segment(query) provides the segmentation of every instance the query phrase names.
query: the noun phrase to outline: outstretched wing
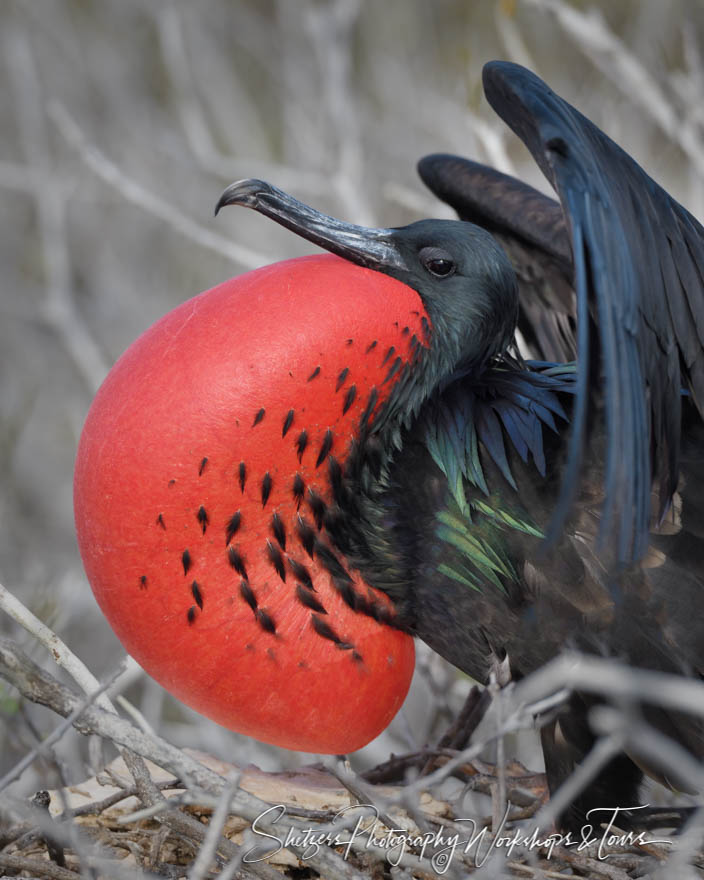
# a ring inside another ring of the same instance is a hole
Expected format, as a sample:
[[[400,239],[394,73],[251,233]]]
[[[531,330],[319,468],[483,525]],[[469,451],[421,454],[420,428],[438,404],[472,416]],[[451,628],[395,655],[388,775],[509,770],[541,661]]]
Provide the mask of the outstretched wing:
[[[653,478],[658,481],[659,495],[665,506],[677,484],[681,421],[681,386],[687,387],[700,413],[704,415],[704,228],[643,171],[640,166],[600,130],[527,69],[505,62],[491,62],[484,67],[484,87],[489,103],[526,144],[558,195],[569,228],[577,303],[577,342],[579,369],[567,468],[554,523],[563,523],[579,481],[589,406],[604,405],[607,434],[605,500],[601,535],[613,540],[618,560],[625,563],[642,556],[647,546]],[[590,312],[597,326],[597,339],[590,331]],[[597,341],[601,362],[592,355]],[[590,394],[604,383],[604,394]]]
[[[572,285],[573,267],[568,229],[560,204],[519,180],[482,164],[460,157],[444,154],[432,154],[418,161],[418,171],[421,179],[436,195],[455,209],[460,219],[474,223],[492,232],[508,254],[517,275],[519,290],[519,311],[518,328],[531,350],[531,355],[546,361],[559,362],[571,361],[576,357],[575,298]]]

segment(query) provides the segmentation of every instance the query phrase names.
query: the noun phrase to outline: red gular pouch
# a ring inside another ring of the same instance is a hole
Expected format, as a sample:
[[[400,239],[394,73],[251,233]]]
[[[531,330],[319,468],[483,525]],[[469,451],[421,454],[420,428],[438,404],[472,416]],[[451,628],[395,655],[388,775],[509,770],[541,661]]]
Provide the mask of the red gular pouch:
[[[75,470],[75,517],[81,555],[96,599],[122,644],[138,663],[176,697],[224,726],[278,746],[314,752],[345,753],[362,747],[388,725],[405,699],[414,667],[413,640],[393,626],[393,607],[385,594],[366,584],[333,547],[323,521],[332,502],[331,474],[344,474],[346,460],[363,420],[370,425],[411,358],[428,319],[418,294],[398,280],[327,254],[281,262],[232,279],[182,304],[153,325],[120,358],[98,392],[84,425]]]

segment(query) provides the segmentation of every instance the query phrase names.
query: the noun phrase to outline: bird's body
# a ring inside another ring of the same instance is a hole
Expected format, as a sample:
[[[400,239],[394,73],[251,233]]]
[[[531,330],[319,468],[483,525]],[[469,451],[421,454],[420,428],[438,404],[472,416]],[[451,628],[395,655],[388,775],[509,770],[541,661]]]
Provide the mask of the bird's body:
[[[506,244],[514,265],[487,231],[465,221],[423,221],[401,229],[367,230],[324,217],[261,180],[233,183],[218,203],[250,206],[351,262],[319,259],[241,281],[206,307],[187,309],[143,339],[108,383],[84,435],[77,473],[77,519],[84,558],[96,593],[129,648],[185,698],[239,729],[295,747],[342,750],[387,723],[389,705],[397,705],[409,682],[409,634],[419,637],[466,673],[484,682],[492,656],[507,656],[514,677],[526,676],[567,647],[621,658],[633,666],[704,676],[704,619],[694,613],[704,589],[704,230],[597,129],[521,67],[493,64],[484,75],[488,96],[529,145],[561,196],[562,207],[512,180],[453,157],[435,156],[421,163],[422,177],[464,217],[484,225]],[[165,391],[150,389],[142,403],[160,413],[151,425],[124,416],[136,377],[186,369],[173,344],[200,321],[186,364],[195,372],[209,337],[203,314],[212,322],[225,315],[198,392],[164,404]],[[570,710],[543,732],[549,782],[554,789],[592,747],[587,698],[575,695]],[[578,826],[589,806],[633,805],[641,773],[632,758],[620,755],[585,792],[565,821]],[[698,756],[704,756],[702,722],[645,706],[648,719]],[[317,713],[306,708],[306,682],[316,679],[312,702],[343,683],[348,707],[319,702]],[[541,362],[524,362],[509,352],[517,320]],[[178,663],[167,647],[144,646],[147,631],[162,624],[179,644]],[[336,717],[319,738],[306,735],[306,718]],[[237,350],[237,333],[251,333],[262,343]],[[139,484],[139,516],[122,520]],[[230,656],[235,664],[218,686],[211,681]],[[138,621],[125,608],[124,590],[132,590]],[[175,539],[164,529],[169,509],[179,528]],[[270,696],[255,707],[258,676]],[[110,464],[114,436],[120,437],[120,461]],[[238,693],[238,668],[248,684]],[[577,355],[577,364],[551,363]]]
[[[398,536],[391,555],[404,562],[405,583],[390,591],[400,623],[448,660],[480,682],[487,682],[495,659],[508,659],[514,680],[532,673],[567,648],[618,659],[635,667],[701,678],[704,671],[704,620],[697,612],[704,587],[704,537],[701,500],[704,483],[704,426],[691,404],[685,406],[680,488],[664,521],[656,527],[658,498],[654,498],[653,528],[646,556],[614,576],[599,553],[599,523],[604,500],[603,432],[594,427],[584,465],[585,478],[563,533],[547,552],[540,536],[547,531],[558,498],[569,438],[568,424],[557,419],[558,435],[544,429],[547,470],[543,477],[532,461],[524,462],[516,447],[506,438],[506,459],[516,486],[512,485],[480,439],[478,448],[487,490],[464,487],[470,511],[462,516],[449,483],[428,450],[426,429],[411,432],[394,467],[385,501],[389,531]],[[641,770],[680,791],[691,791],[688,779],[675,778],[653,763],[636,762],[624,756],[611,763],[562,818],[564,823],[579,830],[589,810],[609,804],[637,806]],[[587,715],[597,700],[579,694],[570,701],[569,710],[541,731],[550,788],[554,791],[587,755],[594,743]],[[658,707],[658,695],[653,693],[653,705],[643,707],[644,718],[700,758],[704,757],[704,726],[701,719],[672,714]],[[562,395],[567,414],[570,410],[569,395]]]

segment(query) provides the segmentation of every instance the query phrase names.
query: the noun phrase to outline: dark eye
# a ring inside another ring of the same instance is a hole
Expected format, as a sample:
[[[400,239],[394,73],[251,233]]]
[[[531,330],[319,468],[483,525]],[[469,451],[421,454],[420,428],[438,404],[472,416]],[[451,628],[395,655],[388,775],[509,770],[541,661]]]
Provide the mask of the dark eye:
[[[443,278],[452,275],[456,269],[456,265],[451,255],[443,249],[435,247],[425,247],[420,250],[419,257],[422,264],[430,273],[437,277]]]
[[[454,269],[454,264],[452,261],[444,259],[435,259],[426,263],[426,268],[433,274],[442,277],[444,277],[452,273]]]

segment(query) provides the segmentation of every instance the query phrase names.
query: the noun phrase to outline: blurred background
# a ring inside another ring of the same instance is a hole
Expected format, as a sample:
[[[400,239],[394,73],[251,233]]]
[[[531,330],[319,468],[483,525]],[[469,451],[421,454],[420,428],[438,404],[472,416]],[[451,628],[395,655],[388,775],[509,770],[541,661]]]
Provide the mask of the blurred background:
[[[414,163],[427,152],[452,151],[482,160],[548,189],[526,151],[485,103],[480,68],[490,58],[506,58],[529,66],[611,135],[697,216],[704,216],[704,3],[685,0],[571,2],[552,0],[221,0],[4,0],[0,8],[0,256],[0,581],[50,625],[100,678],[110,674],[124,653],[97,608],[82,570],[73,534],[71,470],[81,427],[94,393],[118,355],[153,321],[195,293],[251,268],[312,250],[311,246],[253,212],[229,211],[214,221],[213,207],[223,187],[241,176],[263,177],[330,214],[361,224],[401,225],[424,216],[450,216],[417,181]],[[136,669],[120,687],[160,732],[178,745],[196,745],[237,763],[255,762],[266,769],[293,766],[310,756],[280,753],[209,723],[176,702]],[[469,683],[423,649],[414,690],[392,728],[358,758],[361,767],[423,744],[460,704]],[[54,715],[32,706],[20,706],[0,681],[0,775],[58,722]],[[85,742],[69,733],[56,753],[71,782],[85,775]],[[47,654],[1,613],[0,633],[14,637],[40,663],[56,673]],[[25,792],[57,782],[37,763],[15,790]]]

